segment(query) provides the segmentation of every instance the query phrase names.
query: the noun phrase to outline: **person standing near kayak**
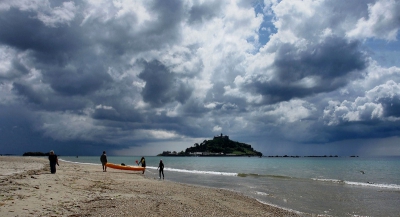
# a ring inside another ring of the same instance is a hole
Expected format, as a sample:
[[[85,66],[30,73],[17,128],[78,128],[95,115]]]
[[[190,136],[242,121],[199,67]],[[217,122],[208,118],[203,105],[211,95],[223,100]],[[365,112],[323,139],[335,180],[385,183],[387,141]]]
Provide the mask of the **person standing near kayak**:
[[[141,166],[145,168],[146,166],[145,158],[143,157],[142,157],[139,163],[140,165],[141,163]],[[145,170],[144,169],[142,174],[144,174]]]
[[[103,153],[100,158],[101,164],[102,162],[103,172],[106,172],[107,166],[106,167],[107,162],[107,158],[106,153],[104,150]]]
[[[163,173],[164,165],[162,159],[161,159],[159,163],[159,165],[157,169],[159,169],[159,177],[161,180],[161,173],[164,180],[164,171]]]
[[[49,157],[48,157],[50,164],[50,169],[52,174],[55,174],[56,172],[56,165],[59,166],[57,154],[56,156],[54,152],[52,149],[49,153]]]

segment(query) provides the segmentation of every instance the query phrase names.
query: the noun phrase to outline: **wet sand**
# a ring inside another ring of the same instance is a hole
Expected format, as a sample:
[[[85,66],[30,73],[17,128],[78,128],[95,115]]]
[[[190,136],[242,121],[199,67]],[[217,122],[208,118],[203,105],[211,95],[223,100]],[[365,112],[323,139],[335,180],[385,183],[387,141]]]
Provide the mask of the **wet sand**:
[[[308,216],[260,203],[256,200],[232,191],[177,183],[166,180],[154,179],[154,176],[146,178],[146,173],[117,170],[109,168],[103,173],[101,166],[68,163],[60,161],[56,174],[51,174],[47,158],[0,156],[0,216],[130,216]]]

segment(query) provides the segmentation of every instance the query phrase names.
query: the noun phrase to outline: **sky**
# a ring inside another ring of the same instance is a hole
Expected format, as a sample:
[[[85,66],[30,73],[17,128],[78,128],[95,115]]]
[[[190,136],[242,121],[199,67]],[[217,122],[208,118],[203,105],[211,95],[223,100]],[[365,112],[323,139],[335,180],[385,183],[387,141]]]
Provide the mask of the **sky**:
[[[61,155],[100,155],[104,149],[108,154],[125,156],[156,155],[165,151],[180,151],[221,134],[228,135],[231,140],[247,143],[265,155],[354,155],[365,156],[400,155],[400,0],[220,0],[216,1],[202,0],[88,0],[70,1],[48,0],[2,0],[0,4],[0,154],[22,154],[29,151],[47,152],[52,150]]]

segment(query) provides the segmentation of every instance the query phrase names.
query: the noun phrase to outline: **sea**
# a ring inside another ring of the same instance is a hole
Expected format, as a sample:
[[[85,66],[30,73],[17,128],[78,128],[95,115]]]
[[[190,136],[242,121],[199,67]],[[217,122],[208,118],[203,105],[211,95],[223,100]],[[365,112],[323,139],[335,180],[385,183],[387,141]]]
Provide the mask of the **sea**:
[[[262,203],[314,216],[353,216],[400,217],[400,157],[300,157],[296,158],[290,157],[173,157],[145,156],[147,166],[145,176],[149,178],[159,179],[157,168],[161,158],[165,166],[164,172],[166,180],[181,183],[231,190],[256,199]],[[98,165],[101,170],[100,156],[61,156],[60,160],[84,164],[93,164]],[[108,161],[117,164],[136,165],[135,161],[140,160],[141,156],[108,156]]]

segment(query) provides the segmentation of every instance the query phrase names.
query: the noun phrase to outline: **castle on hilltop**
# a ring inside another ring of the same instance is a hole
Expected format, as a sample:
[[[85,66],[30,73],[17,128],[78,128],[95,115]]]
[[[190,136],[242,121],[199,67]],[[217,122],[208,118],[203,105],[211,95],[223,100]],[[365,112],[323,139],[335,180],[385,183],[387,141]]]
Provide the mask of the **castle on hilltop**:
[[[214,136],[214,139],[219,138],[226,139],[224,140],[229,140],[229,136],[227,135],[223,135],[222,133],[218,136]]]

